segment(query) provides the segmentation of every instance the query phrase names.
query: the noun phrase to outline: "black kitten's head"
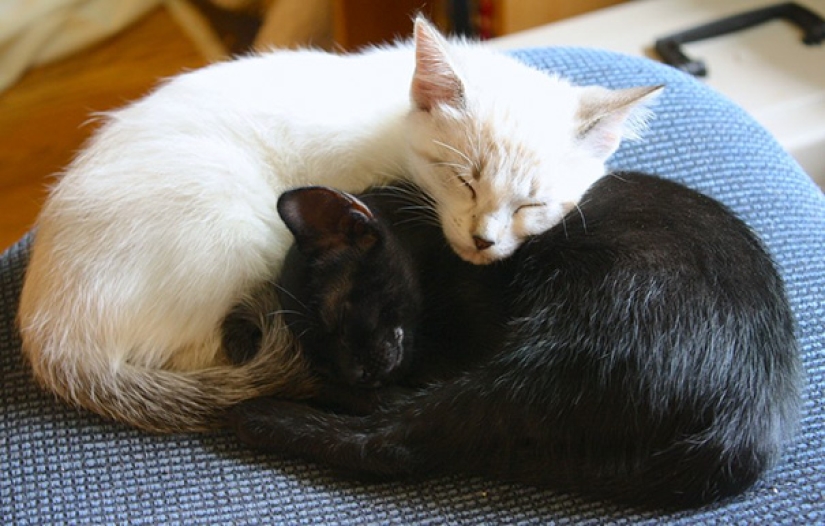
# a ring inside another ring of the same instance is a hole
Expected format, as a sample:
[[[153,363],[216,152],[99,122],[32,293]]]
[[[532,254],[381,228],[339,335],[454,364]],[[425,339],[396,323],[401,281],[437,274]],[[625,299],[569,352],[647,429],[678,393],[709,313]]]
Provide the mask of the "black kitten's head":
[[[421,307],[420,293],[411,260],[379,217],[362,201],[348,194],[324,187],[307,187],[289,191],[281,195],[278,204],[279,214],[295,237],[295,244],[287,256],[280,280],[280,299],[286,321],[302,345],[303,351],[318,372],[348,385],[376,387],[393,380],[403,369],[413,348],[412,340]]]

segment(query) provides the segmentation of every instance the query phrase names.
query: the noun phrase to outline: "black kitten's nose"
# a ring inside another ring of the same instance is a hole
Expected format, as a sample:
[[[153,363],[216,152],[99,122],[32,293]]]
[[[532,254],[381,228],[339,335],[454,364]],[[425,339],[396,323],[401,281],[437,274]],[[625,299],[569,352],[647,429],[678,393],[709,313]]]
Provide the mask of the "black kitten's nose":
[[[474,243],[477,250],[482,251],[488,249],[496,244],[492,241],[488,240],[479,236],[474,235],[473,238]]]
[[[404,359],[403,332],[402,328],[397,328],[394,334],[395,340],[383,342],[380,346],[373,348],[371,352],[345,369],[345,373],[351,384],[363,387],[378,387],[389,381]]]

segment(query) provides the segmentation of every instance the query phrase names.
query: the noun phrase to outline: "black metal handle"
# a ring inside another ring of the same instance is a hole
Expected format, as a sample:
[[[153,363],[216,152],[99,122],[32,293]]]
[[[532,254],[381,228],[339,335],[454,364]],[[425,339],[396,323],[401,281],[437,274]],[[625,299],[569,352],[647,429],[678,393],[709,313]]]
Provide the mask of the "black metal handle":
[[[781,18],[796,24],[804,31],[803,43],[807,45],[820,44],[825,36],[825,20],[816,13],[794,2],[788,2],[771,6],[735,15],[656,40],[655,49],[664,62],[692,75],[702,77],[707,76],[707,69],[703,61],[689,58],[681,49],[680,45],[726,34],[755,26],[776,18]]]

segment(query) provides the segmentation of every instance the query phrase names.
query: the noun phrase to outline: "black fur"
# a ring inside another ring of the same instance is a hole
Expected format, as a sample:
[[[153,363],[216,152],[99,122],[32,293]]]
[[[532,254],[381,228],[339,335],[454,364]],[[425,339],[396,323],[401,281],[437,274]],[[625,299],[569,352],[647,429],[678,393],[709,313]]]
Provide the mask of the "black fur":
[[[397,194],[378,193],[364,198],[376,216],[364,219],[376,239],[366,263],[369,276],[352,271],[357,259],[339,267],[348,281],[366,279],[371,297],[384,298],[381,304],[404,305],[411,298],[407,328],[416,334],[404,348],[400,380],[427,382],[364,416],[336,413],[297,403],[263,398],[239,405],[230,417],[240,439],[256,448],[306,457],[357,474],[407,478],[462,472],[551,487],[634,503],[685,507],[703,504],[745,491],[778,458],[782,443],[793,430],[798,414],[800,373],[792,314],[773,263],[751,230],[718,202],[675,183],[637,173],[618,173],[598,181],[563,223],[529,240],[508,260],[482,268],[465,264],[451,253],[435,225],[421,219],[421,212],[398,205]],[[329,284],[339,279],[328,274],[292,292],[299,301],[330,294]],[[313,354],[325,352],[309,329],[299,338]],[[375,263],[387,245],[399,265],[385,267]],[[349,345],[345,337],[324,341],[328,354]],[[290,271],[312,272],[313,260],[328,257],[316,253]]]

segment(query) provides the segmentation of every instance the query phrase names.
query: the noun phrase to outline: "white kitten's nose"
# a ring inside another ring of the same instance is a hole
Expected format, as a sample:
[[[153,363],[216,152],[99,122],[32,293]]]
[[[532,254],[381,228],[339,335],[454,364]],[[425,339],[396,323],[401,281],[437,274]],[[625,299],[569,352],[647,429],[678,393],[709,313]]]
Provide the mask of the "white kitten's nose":
[[[495,242],[491,241],[480,236],[474,235],[473,237],[473,241],[477,250],[482,251],[487,249],[495,245]]]

